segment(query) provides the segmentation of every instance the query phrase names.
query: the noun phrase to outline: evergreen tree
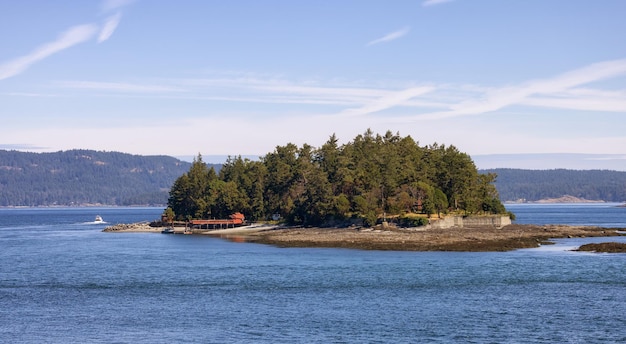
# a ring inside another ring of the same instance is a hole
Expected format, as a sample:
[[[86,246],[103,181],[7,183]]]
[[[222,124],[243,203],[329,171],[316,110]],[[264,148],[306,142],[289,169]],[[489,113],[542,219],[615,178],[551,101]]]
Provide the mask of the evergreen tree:
[[[214,187],[217,176],[213,167],[209,169],[206,164],[202,161],[202,157],[200,154],[195,158],[188,172],[184,174],[175,181],[170,191],[170,197],[168,201],[168,206],[172,208],[180,220],[188,218],[208,218],[211,214],[211,208],[215,203],[217,194]]]
[[[388,132],[381,136],[367,130],[364,134],[358,135],[349,143],[340,146],[334,134],[318,150],[308,144],[298,147],[291,143],[279,146],[256,162],[230,156],[217,176],[213,169],[208,169],[199,156],[191,166],[190,171],[177,179],[170,193],[170,205],[178,217],[226,217],[231,213],[239,211],[254,219],[272,218],[272,214],[278,214],[290,224],[319,225],[352,217],[361,218],[366,225],[375,225],[380,217],[410,213],[437,214],[451,210],[467,213],[506,213],[494,185],[495,175],[479,173],[470,157],[453,146],[434,144],[428,147],[421,147],[411,138]]]

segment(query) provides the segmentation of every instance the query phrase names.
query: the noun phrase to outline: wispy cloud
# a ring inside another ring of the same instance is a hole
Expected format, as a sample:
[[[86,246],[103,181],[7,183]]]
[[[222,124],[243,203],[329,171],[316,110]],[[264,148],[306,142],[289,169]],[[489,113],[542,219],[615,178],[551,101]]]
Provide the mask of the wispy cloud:
[[[103,12],[107,12],[121,8],[129,5],[135,1],[136,0],[105,0],[104,2],[103,0],[101,7]]]
[[[42,98],[60,97],[56,94],[37,93],[27,92],[7,92],[5,93],[0,93],[0,95],[5,96],[29,97]]]
[[[342,112],[341,115],[356,116],[364,115],[377,112],[394,107],[403,105],[411,99],[433,91],[435,87],[425,86],[420,87],[415,87],[392,93],[384,96],[366,104],[360,108],[348,109]]]
[[[371,41],[366,44],[366,46],[370,46],[395,40],[400,38],[404,36],[409,33],[410,29],[409,27],[406,27],[402,29],[388,34],[380,38]]]
[[[190,99],[220,100],[236,102],[249,102],[283,104],[309,104],[351,106],[361,106],[376,99],[393,94],[390,90],[379,88],[353,87],[315,84],[308,82],[297,83],[281,79],[233,78],[203,78],[199,79],[169,79],[145,80],[138,82],[63,81],[54,83],[55,86],[71,89],[104,91],[116,96],[126,93],[128,97],[142,92],[142,97],[147,96],[161,97],[168,96],[173,98]],[[176,94],[163,95],[168,92]]]
[[[427,0],[422,3],[422,6],[426,7],[431,6],[437,5],[454,1],[455,0]]]
[[[102,82],[80,81],[66,81],[57,83],[57,85],[65,88],[101,90],[117,92],[147,93],[177,92],[181,92],[185,90],[178,87],[156,85],[138,84],[115,82]]]
[[[214,79],[174,79],[152,80],[132,83],[124,82],[70,81],[56,82],[55,86],[84,91],[93,90],[102,91],[97,96],[153,97],[157,98],[182,99],[268,104],[291,104],[333,106],[337,109],[331,113],[338,113],[342,116],[358,116],[378,112],[398,106],[440,108],[445,108],[446,104],[435,101],[427,101],[415,98],[431,92],[436,88],[432,86],[419,86],[402,89],[380,88],[312,84],[308,82],[296,83],[280,79],[234,78],[218,78]]]
[[[56,53],[89,40],[96,36],[99,43],[109,39],[119,24],[121,17],[121,13],[119,12],[114,15],[108,17],[105,21],[101,28],[98,24],[89,24],[74,26],[64,32],[55,40],[39,47],[29,54],[4,63],[0,64],[0,80],[6,79],[17,75],[27,70],[31,65],[48,57]],[[105,0],[102,5],[103,11],[109,11],[123,7],[133,2],[133,0]]]
[[[523,104],[539,106],[550,106],[584,110],[596,110],[605,111],[611,105],[606,103],[606,98],[604,104],[596,97],[589,97],[585,100],[577,99],[566,100],[554,98],[554,96],[579,86],[594,82],[616,77],[626,74],[626,59],[620,59],[592,64],[549,79],[531,81],[520,85],[500,88],[490,90],[477,99],[467,99],[455,104],[451,104],[448,111],[426,114],[417,117],[424,119],[433,119],[453,117],[457,116],[481,114],[499,110],[505,107],[518,104]],[[616,111],[623,109],[623,100],[615,99],[613,105],[618,107]],[[549,99],[543,98],[531,98],[536,96],[553,97]]]
[[[100,31],[98,38],[98,43],[108,40],[113,33],[117,27],[121,19],[121,13],[119,12],[107,18],[101,30]]]
[[[454,84],[424,85],[405,88],[400,85],[381,85],[374,87],[345,83],[339,85],[331,81],[294,81],[268,76],[261,78],[245,76],[190,79],[154,79],[129,82],[71,81],[58,82],[54,85],[70,89],[101,91],[98,96],[146,97],[268,104],[292,104],[334,106],[334,110],[326,106],[324,110],[342,117],[359,116],[380,112],[395,107],[411,108],[410,113],[397,119],[401,121],[424,119],[441,119],[451,117],[486,114],[516,105],[550,108],[559,108],[581,111],[626,112],[626,90],[607,91],[580,87],[586,84],[620,76],[626,74],[626,59],[596,63],[549,78],[529,81],[515,85],[497,88]]]
[[[626,75],[626,59],[596,63],[549,78],[528,81],[519,84],[496,88],[477,85],[441,84],[425,84],[409,87],[403,85],[378,82],[374,88],[362,81],[350,83],[344,80],[339,83],[333,80],[307,80],[293,81],[274,76],[226,76],[219,73],[214,78],[156,79],[111,82],[91,81],[66,81],[54,83],[56,87],[79,90],[81,96],[88,92],[98,91],[97,97],[133,97],[165,99],[187,99],[223,102],[292,105],[320,105],[314,108],[305,108],[308,113],[346,118],[376,114],[382,119],[396,123],[414,122],[425,119],[443,119],[453,117],[488,114],[512,106],[526,106],[615,113],[626,111],[626,90],[602,90],[583,87],[587,84]],[[394,107],[394,113],[378,114]]]
[[[533,97],[523,100],[520,104],[531,106],[567,109],[581,111],[623,112],[626,112],[626,96],[605,97],[599,96],[562,97],[558,96],[553,97],[545,96],[537,97]]]
[[[585,160],[600,161],[607,161],[622,160],[626,160],[626,155],[609,155],[611,156],[589,157],[584,158]]]
[[[567,135],[543,135],[540,130],[526,133],[501,126],[498,122],[480,118],[458,118],[451,121],[420,121],[418,114],[432,115],[431,111],[440,110],[439,115],[462,109],[460,104],[492,103],[492,107],[474,108],[477,114],[481,114],[499,104],[532,106],[526,101],[540,101],[556,99],[574,100],[578,97],[595,101],[599,99],[619,99],[625,91],[582,88],[582,83],[620,75],[619,62],[610,61],[582,68],[550,78],[527,82],[500,89],[461,84],[417,85],[413,87],[378,80],[369,84],[362,80],[351,82],[344,80],[290,80],[275,76],[226,76],[217,72],[214,78],[182,79],[135,79],[120,82],[70,81],[53,84],[54,90],[64,96],[131,97],[147,99],[142,105],[154,112],[154,116],[168,115],[150,123],[150,130],[146,130],[146,123],[138,118],[129,118],[123,114],[107,114],[111,119],[97,129],[98,136],[92,128],[73,129],[69,136],[66,122],[61,125],[24,124],[25,130],[5,132],[4,142],[23,142],[23,137],[32,137],[31,144],[45,146],[52,137],[66,146],[53,149],[71,149],[76,142],[86,142],[103,150],[124,151],[128,147],[152,154],[155,150],[170,155],[189,155],[189,147],[216,147],[211,154],[262,154],[275,148],[278,132],[291,132],[289,140],[297,140],[296,144],[307,143],[320,146],[329,133],[329,126],[342,139],[349,139],[369,128],[385,129],[407,133],[419,133],[420,142],[452,142],[465,151],[484,154],[498,152],[518,153],[531,152],[597,152],[600,146],[607,153],[623,154],[626,140],[617,130],[620,124],[617,120],[611,133],[603,132],[603,137],[593,137],[594,130],[568,131]],[[184,146],[156,146],[149,138],[175,131],[185,131],[197,127],[213,128],[212,135],[207,136],[191,135]],[[188,99],[208,102],[200,111],[187,108]],[[217,127],[239,127],[242,134],[235,137]],[[486,144],[475,137],[488,137],[499,145]],[[230,106],[223,102],[249,103],[255,106]],[[65,91],[76,89],[75,95],[61,93],[63,87]],[[267,103],[284,105],[283,107],[263,106]],[[290,106],[293,104],[312,104],[321,106]],[[121,140],[107,140],[112,134]],[[533,106],[554,106],[550,104],[532,104]],[[249,140],[237,140],[245,135]],[[505,98],[509,91],[515,95]],[[613,111],[609,116],[618,119]],[[524,119],[516,118],[523,126]],[[40,126],[38,130],[33,131],[33,126]],[[600,113],[594,112],[605,122]],[[524,97],[524,92],[533,93]],[[247,142],[256,142],[252,147]],[[184,112],[189,116],[178,116]]]
[[[0,80],[6,79],[12,77],[21,73],[28,69],[31,65],[56,53],[93,38],[97,31],[97,26],[92,24],[88,24],[73,27],[63,33],[55,40],[36,49],[31,53],[0,65]]]

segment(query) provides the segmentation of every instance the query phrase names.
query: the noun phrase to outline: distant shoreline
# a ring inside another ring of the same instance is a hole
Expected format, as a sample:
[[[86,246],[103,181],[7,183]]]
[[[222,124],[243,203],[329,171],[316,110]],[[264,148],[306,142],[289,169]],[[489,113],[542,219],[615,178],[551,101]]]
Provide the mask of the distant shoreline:
[[[48,205],[28,206],[18,205],[0,206],[0,209],[28,209],[30,208],[35,209],[39,208],[43,209],[82,208],[161,208],[165,209],[168,205],[115,205],[93,204],[83,204],[81,205]],[[557,198],[551,198],[531,201],[525,200],[511,200],[503,201],[503,204],[507,205],[514,204],[563,204],[567,203],[578,204],[611,203],[623,204],[626,207],[626,203],[620,202],[601,200],[591,200],[569,196],[564,196]]]
[[[532,201],[523,200],[513,201],[505,201],[504,204],[553,204],[574,203],[617,203],[615,202],[611,202],[603,200],[590,200],[583,198],[576,197],[568,195],[556,198],[549,198]]]
[[[369,228],[283,228],[261,224],[257,225],[207,231],[194,231],[195,235],[209,235],[239,242],[248,242],[273,245],[280,247],[300,247],[343,248],[369,250],[426,251],[494,252],[508,251],[525,248],[535,248],[541,245],[551,244],[550,240],[558,238],[624,236],[624,229],[581,226],[551,225],[509,225],[502,228],[482,227],[435,229],[419,229],[421,228],[384,230]],[[124,224],[104,228],[108,232],[128,232],[161,233],[162,227],[150,227],[148,223]]]
[[[14,206],[16,205],[8,206],[0,206],[0,209],[51,209],[84,208],[160,208],[165,209],[168,205],[119,205],[86,204],[82,205],[49,205],[27,206]]]

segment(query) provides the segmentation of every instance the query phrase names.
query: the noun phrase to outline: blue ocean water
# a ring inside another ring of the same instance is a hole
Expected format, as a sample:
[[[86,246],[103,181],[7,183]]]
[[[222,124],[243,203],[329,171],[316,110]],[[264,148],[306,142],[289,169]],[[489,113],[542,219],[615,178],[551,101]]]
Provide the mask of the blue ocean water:
[[[502,253],[400,252],[329,249],[294,249],[247,243],[236,243],[211,237],[146,233],[102,233],[105,224],[92,223],[97,213],[109,224],[147,221],[159,218],[162,208],[87,208],[31,209],[0,209],[0,342],[5,343],[611,343],[626,342],[624,325],[626,305],[626,254],[595,254],[568,251],[582,243],[604,239],[567,239],[550,246]],[[509,208],[518,214],[517,222],[551,223],[564,217],[570,224],[585,223],[594,217],[617,228],[626,222],[626,208],[595,205],[514,205]],[[626,242],[626,237],[609,239]]]

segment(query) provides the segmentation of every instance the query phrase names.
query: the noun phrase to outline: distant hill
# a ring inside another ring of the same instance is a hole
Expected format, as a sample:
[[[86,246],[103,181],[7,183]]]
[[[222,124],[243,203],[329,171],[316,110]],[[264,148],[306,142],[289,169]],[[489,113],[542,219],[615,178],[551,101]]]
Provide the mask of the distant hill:
[[[48,206],[103,205],[117,206],[148,205],[161,206],[166,204],[171,186],[176,179],[189,170],[192,163],[168,156],[145,156],[122,153],[87,150],[73,150],[50,153],[36,153],[0,150],[0,206]],[[517,201],[521,199],[531,202],[549,199],[579,199],[618,202],[626,201],[626,172],[603,170],[534,170],[500,168],[479,170],[483,173],[492,172],[497,174],[496,186],[502,201]],[[218,171],[222,164],[208,164]]]
[[[504,169],[488,169],[478,171],[484,173],[496,173],[497,177],[495,185],[502,201],[523,201],[532,202],[549,199],[580,200],[615,202],[626,202],[626,172],[605,170],[568,170],[564,169],[544,170]]]
[[[626,155],[622,154],[583,154],[561,153],[544,153],[542,154],[502,154],[480,155],[473,155],[472,158],[479,169],[501,169],[505,168],[535,170],[565,169],[570,170],[599,170],[626,171]]]
[[[85,150],[73,150],[50,153],[35,153],[0,150],[0,206],[57,206],[80,205],[109,205],[118,206],[141,205],[166,205],[169,191],[175,179],[188,171],[191,164],[169,156],[141,156],[122,153]]]

